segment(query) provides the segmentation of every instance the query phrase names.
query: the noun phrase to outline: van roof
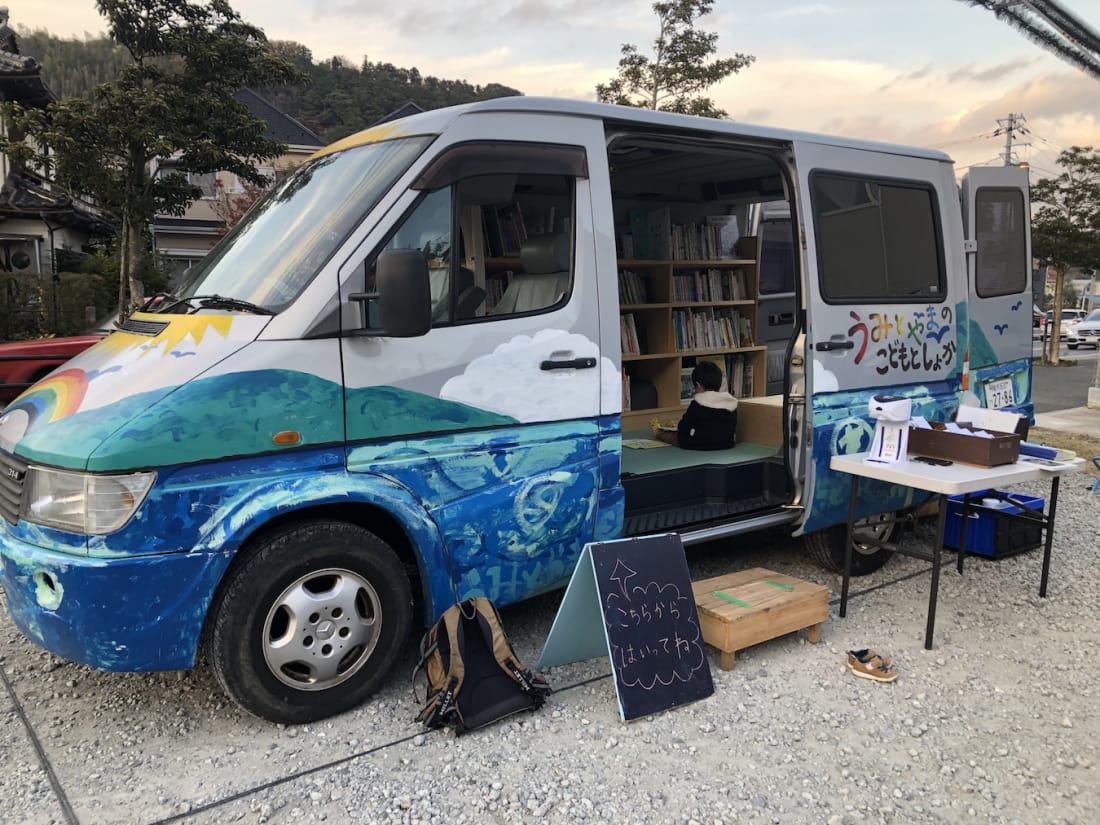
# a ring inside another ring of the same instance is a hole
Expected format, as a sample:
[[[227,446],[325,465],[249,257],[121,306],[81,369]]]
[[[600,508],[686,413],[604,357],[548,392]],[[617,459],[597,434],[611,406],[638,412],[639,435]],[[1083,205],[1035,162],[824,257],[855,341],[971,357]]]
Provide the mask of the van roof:
[[[624,106],[569,99],[538,97],[513,96],[493,99],[427,111],[375,126],[330,145],[317,154],[321,155],[401,135],[436,134],[460,117],[490,112],[542,113],[601,119],[609,123],[627,127],[661,127],[742,137],[781,143],[806,142],[838,147],[868,150],[952,163],[950,156],[938,150],[870,141],[803,131],[761,126],[730,120],[705,118]]]

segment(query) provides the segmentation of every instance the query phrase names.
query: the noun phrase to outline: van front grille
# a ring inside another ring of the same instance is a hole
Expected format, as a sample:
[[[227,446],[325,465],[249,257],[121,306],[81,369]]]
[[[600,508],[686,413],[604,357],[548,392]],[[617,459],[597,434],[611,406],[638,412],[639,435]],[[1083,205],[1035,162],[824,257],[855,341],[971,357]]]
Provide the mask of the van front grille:
[[[27,470],[27,464],[16,457],[0,450],[0,513],[9,523],[14,524],[18,522],[20,516],[24,486]]]
[[[168,327],[168,322],[151,321],[129,318],[119,327],[122,331],[154,337]]]

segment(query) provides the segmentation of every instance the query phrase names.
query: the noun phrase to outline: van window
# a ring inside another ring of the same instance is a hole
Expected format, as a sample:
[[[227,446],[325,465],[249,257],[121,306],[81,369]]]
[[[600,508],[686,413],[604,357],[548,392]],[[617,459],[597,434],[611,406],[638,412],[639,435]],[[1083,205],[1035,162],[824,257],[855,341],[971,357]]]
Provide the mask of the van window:
[[[855,301],[880,303],[943,301],[945,293],[943,265],[934,190],[927,185],[889,180],[877,180],[831,173],[815,173],[811,176],[813,209],[816,227],[821,293],[828,302],[845,303]]]
[[[505,200],[492,203],[472,203],[460,197],[460,208],[476,217],[471,222],[482,226],[484,259],[471,259],[470,263],[479,276],[484,275],[487,315],[495,317],[545,311],[566,302],[571,291],[573,264],[573,214],[575,179],[562,175],[515,175],[511,196]]]
[[[426,256],[431,284],[433,326],[490,320],[508,316],[544,312],[565,303],[571,291],[573,264],[573,214],[575,179],[567,174],[480,174],[458,180],[421,197],[378,252],[388,249],[418,249]],[[375,255],[366,264],[367,291],[372,290]]]
[[[975,233],[977,245],[975,272],[975,291],[981,297],[991,297],[1022,292],[1027,286],[1026,234],[1027,218],[1025,212],[1023,193],[1017,189],[982,188],[976,193],[975,210]]]
[[[795,291],[795,246],[793,238],[793,224],[789,218],[765,220],[761,222],[759,232],[759,293],[765,295],[791,293]]]

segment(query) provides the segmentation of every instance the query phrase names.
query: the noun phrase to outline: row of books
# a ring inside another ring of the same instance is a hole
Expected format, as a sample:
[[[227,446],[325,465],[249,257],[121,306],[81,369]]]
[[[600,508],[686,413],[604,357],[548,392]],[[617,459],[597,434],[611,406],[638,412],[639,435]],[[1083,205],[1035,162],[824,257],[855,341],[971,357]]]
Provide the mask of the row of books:
[[[673,225],[671,229],[671,242],[672,258],[676,260],[716,260],[731,259],[735,257],[734,248],[739,237],[735,216],[715,216],[706,218],[706,223],[690,223]]]
[[[527,239],[527,230],[520,203],[514,203],[482,207],[482,222],[487,253],[491,257],[515,256],[519,254],[522,243]]]
[[[680,352],[713,349],[728,349],[752,346],[753,340],[751,319],[735,310],[706,308],[697,310],[673,310],[672,315],[676,350]]]
[[[646,280],[638,273],[628,270],[620,270],[618,277],[619,300],[621,304],[643,304],[648,301]]]
[[[678,302],[715,302],[745,300],[750,297],[747,293],[746,278],[745,272],[741,269],[731,270],[711,268],[705,271],[699,270],[691,272],[678,272],[673,274],[673,299]]]
[[[671,208],[667,205],[650,209],[636,208],[628,211],[629,231],[620,234],[620,246],[624,257],[640,259],[665,260],[726,260],[736,258],[735,249],[739,234],[736,216],[728,215],[708,216],[703,223],[693,222],[672,224]]]

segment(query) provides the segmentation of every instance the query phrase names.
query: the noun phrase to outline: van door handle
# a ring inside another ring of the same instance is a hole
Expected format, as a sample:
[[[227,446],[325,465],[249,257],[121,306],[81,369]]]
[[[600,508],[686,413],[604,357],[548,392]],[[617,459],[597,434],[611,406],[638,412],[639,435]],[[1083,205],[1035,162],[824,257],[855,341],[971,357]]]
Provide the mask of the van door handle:
[[[846,340],[844,341],[823,341],[815,343],[815,350],[820,351],[829,351],[854,348],[854,342],[850,340]]]
[[[545,360],[541,362],[540,369],[544,371],[564,369],[583,369],[594,368],[597,364],[597,359],[589,357],[566,360]]]

